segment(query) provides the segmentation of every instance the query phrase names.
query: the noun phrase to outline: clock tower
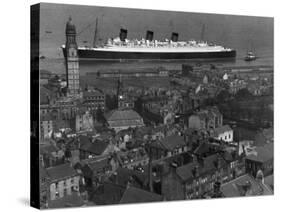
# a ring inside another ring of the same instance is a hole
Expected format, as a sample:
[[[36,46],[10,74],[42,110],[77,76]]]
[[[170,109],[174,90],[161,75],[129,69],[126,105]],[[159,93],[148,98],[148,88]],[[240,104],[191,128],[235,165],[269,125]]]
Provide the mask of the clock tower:
[[[80,88],[79,81],[79,66],[78,49],[76,41],[76,28],[72,21],[71,17],[70,17],[66,25],[65,34],[66,32],[66,46],[65,44],[66,52],[66,74],[68,91],[68,95],[73,96],[79,95]]]

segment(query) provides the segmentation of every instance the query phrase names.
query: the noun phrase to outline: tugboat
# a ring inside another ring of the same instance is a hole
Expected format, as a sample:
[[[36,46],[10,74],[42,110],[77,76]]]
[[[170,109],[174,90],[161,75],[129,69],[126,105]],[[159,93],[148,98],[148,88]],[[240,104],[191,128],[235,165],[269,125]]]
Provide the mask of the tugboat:
[[[251,51],[248,51],[247,54],[244,59],[246,61],[252,61],[257,59],[256,55]]]

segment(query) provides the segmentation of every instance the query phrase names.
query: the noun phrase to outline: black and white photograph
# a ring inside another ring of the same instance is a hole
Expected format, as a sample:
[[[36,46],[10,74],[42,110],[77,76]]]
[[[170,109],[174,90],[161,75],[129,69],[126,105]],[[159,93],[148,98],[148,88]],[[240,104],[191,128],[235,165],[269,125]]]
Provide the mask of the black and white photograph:
[[[270,196],[274,194],[274,23],[273,17],[173,11],[163,10],[47,3],[40,3],[31,6],[31,85],[35,86],[31,91],[32,104],[31,111],[31,206],[42,209],[99,206],[107,205],[231,198],[236,197]]]

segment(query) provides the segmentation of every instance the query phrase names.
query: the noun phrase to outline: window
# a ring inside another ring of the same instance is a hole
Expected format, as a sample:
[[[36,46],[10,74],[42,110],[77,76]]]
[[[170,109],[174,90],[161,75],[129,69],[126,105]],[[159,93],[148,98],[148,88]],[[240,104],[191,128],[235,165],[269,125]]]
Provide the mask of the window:
[[[73,185],[71,188],[72,193],[73,192],[75,191],[75,187]]]

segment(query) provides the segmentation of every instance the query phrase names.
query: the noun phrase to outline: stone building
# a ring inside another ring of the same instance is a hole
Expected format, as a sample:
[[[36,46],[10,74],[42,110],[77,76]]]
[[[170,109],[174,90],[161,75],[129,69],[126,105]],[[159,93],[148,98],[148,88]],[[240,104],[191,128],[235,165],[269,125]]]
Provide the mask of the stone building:
[[[94,123],[93,116],[90,112],[90,111],[84,108],[80,108],[76,115],[75,126],[76,132],[83,131],[92,131],[94,128]]]
[[[83,105],[91,111],[96,111],[97,109],[101,109],[103,112],[105,108],[105,94],[98,90],[94,89],[88,89],[88,90],[83,92]]]
[[[58,166],[47,168],[46,170],[50,180],[50,185],[49,189],[50,195],[50,200],[54,200],[79,192],[79,185],[80,177],[79,175],[71,165],[72,164],[66,163],[68,164],[63,164]]]
[[[162,195],[168,200],[175,200],[192,199],[207,198],[213,194],[214,187],[215,183],[219,183],[228,181],[233,179],[233,171],[236,167],[233,162],[237,160],[235,158],[228,160],[223,156],[218,154],[214,154],[209,156],[205,158],[199,158],[190,163],[179,167],[175,164],[170,170],[168,174],[164,174],[162,178]]]
[[[154,159],[158,159],[163,158],[175,156],[188,151],[189,149],[188,145],[187,144],[187,137],[183,136],[175,135],[171,135],[159,140],[157,140],[151,143],[149,149],[150,147],[151,154]]]
[[[233,142],[233,130],[228,126],[230,125],[224,125],[215,129],[214,130],[214,138],[227,142]]]
[[[198,130],[206,130],[215,129],[223,126],[223,116],[219,111],[217,107],[208,107],[207,109],[201,110],[200,110],[189,117],[188,122],[189,129],[190,128]]]
[[[139,127],[145,126],[142,118],[138,113],[133,110],[129,109],[125,109],[123,110],[114,110],[109,112],[105,117],[110,129],[111,128],[113,129],[117,132],[118,132],[125,129]]]
[[[53,116],[52,118],[51,114],[45,114],[40,116],[40,138],[44,139],[45,138],[50,138],[53,131],[54,126],[53,125]]]
[[[258,171],[261,170],[265,176],[271,175],[273,172],[273,143],[270,143],[263,146],[256,147],[256,148],[251,154],[247,155],[246,159],[245,160],[246,172],[250,174],[255,177],[256,176]]]
[[[65,29],[66,37],[65,51],[66,57],[66,70],[67,74],[66,75],[67,80],[68,94],[71,96],[79,95],[80,91],[79,78],[79,64],[78,51],[78,47],[76,41],[76,28],[72,21],[71,17],[70,17],[66,25],[66,31]]]

